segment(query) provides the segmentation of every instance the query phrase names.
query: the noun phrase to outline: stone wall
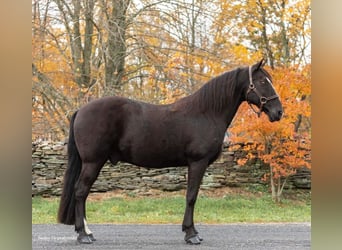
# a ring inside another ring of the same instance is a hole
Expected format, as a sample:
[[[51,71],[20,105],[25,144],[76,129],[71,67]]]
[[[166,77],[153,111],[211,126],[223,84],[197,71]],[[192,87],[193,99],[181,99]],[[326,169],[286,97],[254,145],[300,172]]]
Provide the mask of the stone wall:
[[[97,180],[92,187],[91,192],[104,192],[117,189],[134,190],[138,192],[147,193],[152,189],[157,189],[167,191],[174,191],[186,188],[187,171],[186,167],[175,168],[151,169],[147,169],[121,162],[115,166],[111,165],[108,161],[102,169]],[[66,144],[61,142],[51,143],[32,143],[32,195],[38,195],[51,196],[61,194],[63,176],[67,163]],[[235,163],[242,153],[241,148],[231,152],[230,147],[225,147],[219,159],[208,168],[202,182],[201,188],[207,189],[231,186],[264,185],[261,178],[267,170],[263,165],[256,161],[249,165],[243,166],[239,166]],[[303,170],[291,178],[287,186],[289,188],[311,188],[311,171]]]

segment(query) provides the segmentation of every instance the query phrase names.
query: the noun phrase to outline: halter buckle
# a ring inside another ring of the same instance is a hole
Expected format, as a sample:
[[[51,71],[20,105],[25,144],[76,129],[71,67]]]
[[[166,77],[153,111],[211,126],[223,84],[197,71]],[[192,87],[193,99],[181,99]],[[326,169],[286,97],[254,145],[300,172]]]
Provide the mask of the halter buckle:
[[[267,103],[268,99],[268,98],[262,96],[261,98],[260,96],[260,102],[262,105]]]

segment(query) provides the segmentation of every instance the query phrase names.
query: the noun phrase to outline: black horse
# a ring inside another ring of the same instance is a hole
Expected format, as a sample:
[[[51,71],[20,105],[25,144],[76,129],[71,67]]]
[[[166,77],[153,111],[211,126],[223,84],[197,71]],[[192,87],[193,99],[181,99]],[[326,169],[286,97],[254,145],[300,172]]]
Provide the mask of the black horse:
[[[272,85],[271,77],[263,67],[263,60],[252,66],[239,68],[225,73],[212,79],[193,94],[167,105],[154,105],[119,97],[106,97],[92,101],[74,113],[71,119],[68,147],[68,165],[64,178],[64,185],[58,215],[58,221],[65,224],[74,225],[78,235],[77,240],[81,243],[92,243],[95,239],[88,227],[86,221],[85,203],[90,190],[104,164],[108,159],[113,164],[122,161],[148,168],[161,168],[175,166],[188,166],[188,174],[186,200],[186,206],[182,228],[185,233],[185,241],[190,244],[199,244],[202,240],[195,228],[193,220],[194,208],[202,178],[208,166],[217,159],[221,151],[224,135],[240,105],[244,101],[259,107],[258,114],[265,112],[271,122],[280,120],[283,113],[282,105],[276,92]]]

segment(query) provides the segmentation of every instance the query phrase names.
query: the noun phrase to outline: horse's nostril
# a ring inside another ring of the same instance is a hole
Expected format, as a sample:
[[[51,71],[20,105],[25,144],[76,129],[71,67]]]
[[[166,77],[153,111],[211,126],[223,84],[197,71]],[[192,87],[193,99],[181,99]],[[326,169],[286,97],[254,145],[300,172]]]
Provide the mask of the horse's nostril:
[[[283,111],[278,111],[279,116],[282,116],[283,115]]]

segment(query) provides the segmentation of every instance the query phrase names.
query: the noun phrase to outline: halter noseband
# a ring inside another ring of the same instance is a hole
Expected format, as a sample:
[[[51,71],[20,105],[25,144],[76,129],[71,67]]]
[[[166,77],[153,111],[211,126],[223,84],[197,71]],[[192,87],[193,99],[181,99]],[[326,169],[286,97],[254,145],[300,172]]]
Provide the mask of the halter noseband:
[[[249,87],[246,93],[246,100],[249,105],[254,112],[260,117],[260,116],[262,112],[263,105],[267,103],[269,101],[280,97],[276,94],[269,97],[265,97],[260,94],[260,93],[256,88],[253,82],[252,75],[252,68],[253,67],[249,66],[249,83],[250,81]],[[248,96],[250,92],[251,92],[254,91],[257,96],[258,96],[260,100],[260,104],[259,111],[256,111],[252,105],[252,103],[248,100]]]

